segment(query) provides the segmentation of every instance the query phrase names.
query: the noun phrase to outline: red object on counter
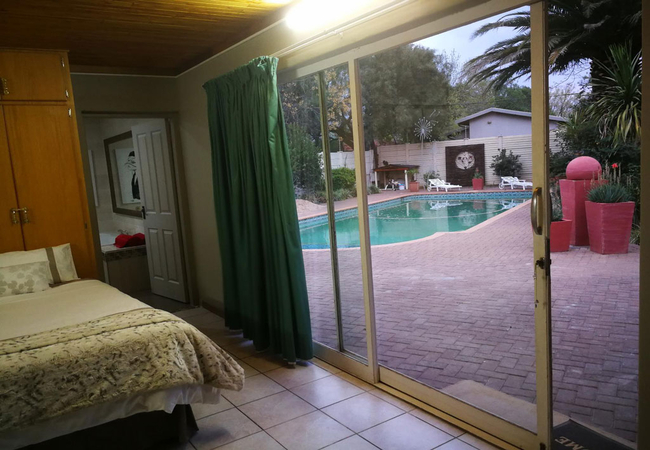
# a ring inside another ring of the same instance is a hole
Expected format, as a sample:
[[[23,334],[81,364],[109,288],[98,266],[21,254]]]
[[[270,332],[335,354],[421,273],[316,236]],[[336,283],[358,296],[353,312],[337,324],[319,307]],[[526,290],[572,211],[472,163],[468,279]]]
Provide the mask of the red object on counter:
[[[118,248],[129,247],[137,246],[145,244],[145,238],[144,234],[140,233],[136,233],[135,235],[129,235],[121,234],[116,237],[114,245]]]

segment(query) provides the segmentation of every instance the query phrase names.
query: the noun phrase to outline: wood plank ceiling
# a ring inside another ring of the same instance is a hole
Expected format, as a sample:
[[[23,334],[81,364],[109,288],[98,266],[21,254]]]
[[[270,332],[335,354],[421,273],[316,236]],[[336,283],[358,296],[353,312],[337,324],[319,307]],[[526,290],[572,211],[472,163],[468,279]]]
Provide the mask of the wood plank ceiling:
[[[221,51],[262,28],[275,10],[282,6],[278,1],[260,0],[0,0],[0,47],[62,49],[68,50],[73,71],[175,75]]]

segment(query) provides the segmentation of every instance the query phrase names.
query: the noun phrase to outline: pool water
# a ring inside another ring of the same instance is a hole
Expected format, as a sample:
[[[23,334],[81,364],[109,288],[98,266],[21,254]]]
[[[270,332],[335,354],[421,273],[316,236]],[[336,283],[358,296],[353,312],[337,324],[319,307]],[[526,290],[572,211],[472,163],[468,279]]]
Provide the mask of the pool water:
[[[401,203],[388,205],[384,208],[380,207],[369,212],[370,239],[372,245],[379,245],[403,242],[427,237],[439,232],[450,232],[466,230],[526,201],[526,198],[500,198],[498,199],[456,200],[412,200],[406,199]],[[358,216],[355,214],[344,218],[337,218],[335,223],[338,248],[359,247]],[[301,240],[303,249],[329,248],[329,231],[327,222],[311,226],[301,226]]]

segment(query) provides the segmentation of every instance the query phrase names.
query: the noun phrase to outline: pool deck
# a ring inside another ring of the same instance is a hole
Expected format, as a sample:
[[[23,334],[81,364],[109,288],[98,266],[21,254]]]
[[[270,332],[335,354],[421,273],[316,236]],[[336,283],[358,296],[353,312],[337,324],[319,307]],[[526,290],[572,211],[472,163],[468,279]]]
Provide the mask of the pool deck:
[[[372,247],[372,255],[379,359],[381,364],[441,390],[463,380],[471,380],[530,402],[535,400],[534,342],[533,257],[529,212],[526,203],[465,232],[443,233],[422,240]],[[584,247],[572,248],[569,252],[552,254],[554,393],[555,410],[633,441],[636,436],[638,366],[639,268],[639,246],[630,246],[630,254],[601,256]],[[336,347],[336,329],[333,306],[329,250],[304,250],[314,339]],[[364,355],[366,350],[360,254],[358,249],[339,249],[343,330],[346,349]],[[373,203],[412,194],[401,191],[391,191],[369,196]],[[356,198],[337,203],[337,210],[356,205]]]
[[[482,193],[497,192],[502,193],[510,191],[511,189],[501,190],[496,186],[487,186],[484,190],[476,191],[469,188],[461,188],[461,190],[455,190],[447,192],[441,191],[434,191],[430,192],[425,189],[420,189],[417,193],[406,190],[399,191],[383,190],[377,194],[368,194],[368,203],[369,205],[395,199],[418,195],[444,195],[458,193]],[[350,198],[348,199],[334,202],[335,212],[358,207],[358,198]],[[326,214],[327,212],[326,207],[323,203],[317,211],[311,211],[297,214],[300,221],[306,219]],[[513,192],[523,192],[518,189]]]

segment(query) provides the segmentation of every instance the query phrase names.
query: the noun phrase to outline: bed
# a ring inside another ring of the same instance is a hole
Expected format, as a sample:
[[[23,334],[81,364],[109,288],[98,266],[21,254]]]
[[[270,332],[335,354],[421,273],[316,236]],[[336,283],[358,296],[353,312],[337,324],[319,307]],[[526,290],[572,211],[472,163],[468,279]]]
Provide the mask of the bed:
[[[239,390],[243,387],[244,371],[228,354],[195,328],[172,314],[152,308],[99,281],[93,280],[79,280],[38,292],[0,297],[0,449],[15,449],[152,410],[171,413],[175,406],[196,403],[218,403],[221,389]]]

